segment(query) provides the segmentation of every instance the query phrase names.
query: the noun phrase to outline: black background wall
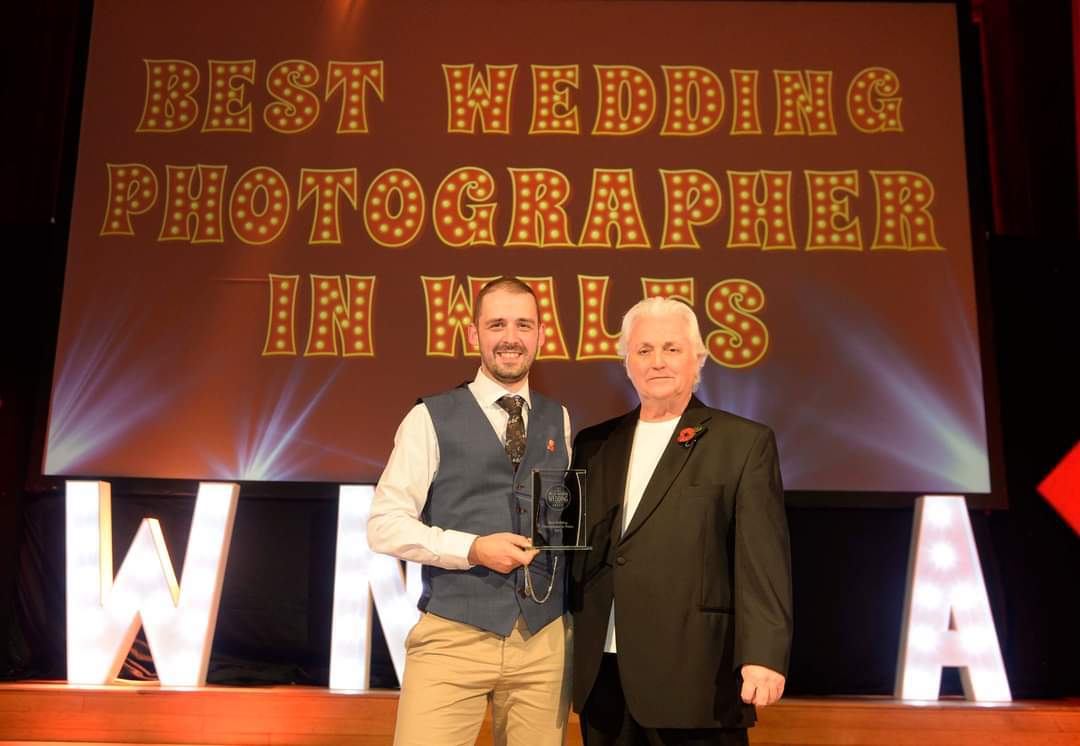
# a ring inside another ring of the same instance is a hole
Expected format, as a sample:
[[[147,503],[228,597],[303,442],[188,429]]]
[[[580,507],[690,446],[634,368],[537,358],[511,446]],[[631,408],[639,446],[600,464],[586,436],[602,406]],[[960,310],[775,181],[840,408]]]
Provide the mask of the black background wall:
[[[960,7],[961,18],[972,18],[969,80],[975,226],[981,268],[980,309],[998,392],[1009,510],[971,514],[1014,697],[1080,696],[1080,593],[1080,539],[1037,493],[1036,486],[1080,438],[1080,372],[1077,368],[1075,285],[1080,278],[1072,22],[1069,0],[978,0]],[[40,456],[63,278],[65,243],[91,4],[76,0],[42,0],[20,4],[4,31],[6,128],[0,221],[5,241],[2,303],[4,356],[0,369],[0,679],[65,678],[62,483],[40,476]],[[333,485],[243,486],[211,662],[210,682],[327,684],[336,503]],[[787,692],[794,694],[889,694],[893,689],[912,517],[909,509],[826,509],[795,501],[790,509],[796,608],[796,638]],[[122,557],[142,516],[161,517],[175,566],[181,566],[195,485],[113,480],[115,553]],[[124,676],[153,676],[143,640],[129,658]],[[390,686],[395,682],[384,654],[373,670],[374,683]],[[945,692],[959,692],[958,676],[946,675]]]

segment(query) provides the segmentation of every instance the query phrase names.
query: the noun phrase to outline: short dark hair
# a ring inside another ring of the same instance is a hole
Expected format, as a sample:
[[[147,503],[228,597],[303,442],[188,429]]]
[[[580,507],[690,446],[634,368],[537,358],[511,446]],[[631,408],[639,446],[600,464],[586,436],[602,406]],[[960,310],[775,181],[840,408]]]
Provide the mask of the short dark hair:
[[[537,305],[537,309],[539,312],[539,303],[535,292],[530,285],[513,276],[501,276],[486,283],[479,291],[473,302],[473,322],[478,324],[483,298],[495,290],[504,290],[512,293],[525,294],[532,296]]]

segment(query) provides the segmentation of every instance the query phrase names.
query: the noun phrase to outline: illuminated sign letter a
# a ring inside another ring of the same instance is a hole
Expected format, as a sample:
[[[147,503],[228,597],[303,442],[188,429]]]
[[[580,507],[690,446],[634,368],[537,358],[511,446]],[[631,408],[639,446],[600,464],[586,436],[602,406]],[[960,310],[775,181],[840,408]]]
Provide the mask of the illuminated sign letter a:
[[[900,699],[932,700],[938,698],[942,667],[959,667],[965,698],[977,701],[1010,701],[1011,697],[965,500],[961,497],[927,496],[917,499],[895,694]]]

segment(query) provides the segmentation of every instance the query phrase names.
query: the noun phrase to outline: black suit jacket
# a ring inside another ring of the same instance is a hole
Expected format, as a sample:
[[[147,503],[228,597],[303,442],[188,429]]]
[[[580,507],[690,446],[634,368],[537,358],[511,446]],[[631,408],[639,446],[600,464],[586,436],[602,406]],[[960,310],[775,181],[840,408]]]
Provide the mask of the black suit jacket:
[[[588,539],[593,549],[573,557],[570,603],[574,616],[574,707],[580,713],[597,678],[611,607],[614,598],[620,677],[630,712],[642,726],[657,728],[747,727],[755,721],[754,707],[741,703],[740,667],[747,663],[761,664],[786,675],[792,630],[792,612],[789,540],[775,438],[768,427],[703,405],[695,396],[682,415],[675,434],[690,426],[703,428],[689,447],[672,440],[665,449],[626,532],[621,532],[623,502],[632,441],[640,410],[583,430],[574,441],[573,466],[587,470]]]

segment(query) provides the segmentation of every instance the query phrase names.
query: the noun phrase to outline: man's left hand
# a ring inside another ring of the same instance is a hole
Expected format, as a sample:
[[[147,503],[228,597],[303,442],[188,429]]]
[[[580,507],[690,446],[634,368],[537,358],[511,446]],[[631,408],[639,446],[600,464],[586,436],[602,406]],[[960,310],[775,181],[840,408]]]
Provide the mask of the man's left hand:
[[[741,669],[741,673],[743,680],[741,695],[743,702],[760,707],[771,705],[780,699],[784,691],[785,678],[782,674],[763,666],[752,664],[744,664]]]

